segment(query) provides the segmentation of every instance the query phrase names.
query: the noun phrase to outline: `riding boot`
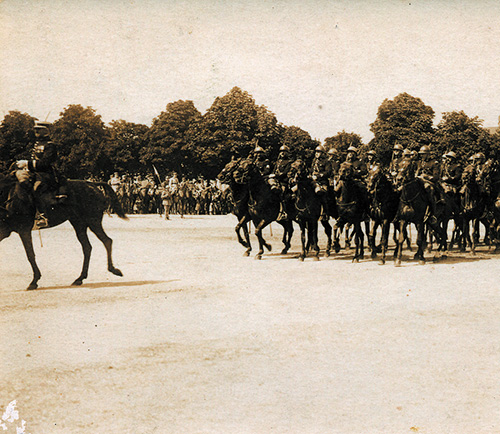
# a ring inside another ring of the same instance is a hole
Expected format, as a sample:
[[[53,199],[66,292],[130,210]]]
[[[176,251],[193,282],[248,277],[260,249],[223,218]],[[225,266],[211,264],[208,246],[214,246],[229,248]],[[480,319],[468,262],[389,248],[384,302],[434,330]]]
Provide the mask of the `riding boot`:
[[[283,201],[281,201],[280,204],[280,210],[278,216],[276,220],[279,222],[279,221],[283,221],[288,219],[288,215],[287,215]]]

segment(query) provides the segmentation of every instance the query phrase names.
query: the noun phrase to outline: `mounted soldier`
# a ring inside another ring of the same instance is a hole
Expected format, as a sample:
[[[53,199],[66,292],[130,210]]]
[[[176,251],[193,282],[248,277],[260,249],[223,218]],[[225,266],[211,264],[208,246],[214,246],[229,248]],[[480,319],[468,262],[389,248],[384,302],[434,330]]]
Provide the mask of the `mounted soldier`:
[[[367,172],[370,172],[373,168],[379,164],[377,160],[375,151],[373,150],[369,150],[366,155],[366,164]]]
[[[437,206],[441,199],[437,189],[440,172],[440,168],[438,162],[431,156],[429,147],[424,144],[419,151],[420,160],[418,166],[416,176],[422,180],[424,184],[424,188],[427,194],[430,203],[431,211],[431,223],[433,224],[436,222]]]
[[[277,220],[286,220],[288,217],[286,210],[286,203],[290,198],[289,180],[288,177],[291,166],[293,162],[289,148],[285,145],[282,145],[274,169],[274,173],[270,175],[269,182],[273,190],[278,190],[280,195],[281,203],[281,208]]]
[[[389,174],[392,181],[395,182],[396,178],[398,174],[401,162],[403,160],[403,156],[404,148],[399,144],[395,144],[393,148],[392,156],[391,161],[389,167]]]
[[[457,155],[454,151],[450,151],[443,155],[443,162],[440,175],[441,185],[443,189],[446,194],[452,193],[454,195],[458,194],[461,181],[462,169],[458,159]]]
[[[328,201],[328,195],[327,197],[330,181],[333,175],[329,159],[323,146],[319,145],[315,150],[315,154],[311,168],[311,176],[315,188],[315,192],[321,200],[322,208],[320,219],[323,220],[328,220],[329,216]]]
[[[57,147],[55,143],[51,141],[48,128],[48,123],[37,122],[34,126],[36,141],[32,151],[32,159],[28,160],[18,160],[16,163],[17,168],[37,174],[33,189],[37,198],[37,206],[39,213],[37,225],[40,228],[48,226],[48,222],[46,216],[47,208],[65,203],[68,198],[67,189],[67,180],[55,166],[57,159]],[[18,173],[18,180],[24,183],[27,179]]]
[[[271,165],[265,154],[264,150],[261,146],[257,145],[253,151],[253,162],[263,177],[268,178],[272,171]]]
[[[328,151],[328,160],[330,161],[330,165],[332,174],[330,185],[334,187],[335,180],[337,177],[339,173],[341,163],[340,161],[340,157],[339,153],[337,149],[332,147]]]
[[[368,172],[365,163],[358,158],[358,150],[354,146],[350,146],[347,150],[346,162],[352,165],[353,173],[353,178],[359,180],[363,180],[366,176]]]

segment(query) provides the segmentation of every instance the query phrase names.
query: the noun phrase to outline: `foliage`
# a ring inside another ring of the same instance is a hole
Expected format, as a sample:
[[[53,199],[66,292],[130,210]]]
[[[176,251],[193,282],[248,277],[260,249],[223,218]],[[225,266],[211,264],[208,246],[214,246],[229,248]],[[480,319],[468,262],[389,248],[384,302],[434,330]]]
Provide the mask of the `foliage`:
[[[153,169],[153,165],[163,174],[173,171],[181,173],[189,172],[189,154],[187,148],[190,138],[190,130],[194,124],[198,122],[201,118],[201,113],[197,110],[192,101],[180,101],[167,104],[165,111],[155,118],[147,136],[147,145],[140,151],[141,162],[150,173]]]
[[[391,157],[392,149],[396,143],[400,144],[405,148],[416,150],[425,145],[431,145],[433,137],[433,124],[434,112],[432,108],[424,104],[421,99],[412,96],[406,93],[401,93],[392,100],[385,99],[378,109],[376,120],[369,126],[374,136],[372,143],[373,147],[377,154],[380,161],[388,163]]]
[[[295,158],[301,158],[307,161],[311,160],[315,148],[321,143],[317,140],[313,140],[308,132],[296,126],[292,126],[288,127],[284,127],[281,137],[282,137],[282,145],[286,145],[290,150],[292,154]]]
[[[248,155],[258,142],[271,157],[277,155],[280,141],[280,129],[275,115],[263,106],[257,106],[249,94],[235,86],[229,93],[222,97],[216,98],[213,104],[191,130],[191,140],[187,147],[193,172],[201,174],[208,178],[214,178],[231,158],[232,153],[244,156]]]
[[[31,150],[35,141],[34,130],[35,118],[27,114],[16,111],[11,111],[5,116],[0,126],[0,172],[6,171],[15,160],[30,158]]]
[[[139,159],[141,150],[146,146],[147,140],[147,136],[149,129],[146,125],[133,123],[122,120],[113,120],[108,128],[108,137],[104,151],[108,165],[106,168],[106,176],[112,172],[127,173],[131,174],[135,173],[139,173],[144,169]]]
[[[58,144],[59,163],[62,171],[69,177],[84,178],[91,175],[104,177],[106,172],[109,172],[110,165],[104,150],[107,137],[107,130],[100,116],[95,113],[95,110],[90,107],[85,108],[80,105],[70,105],[60,113],[60,118],[53,123],[51,135],[52,140]]]
[[[492,139],[491,135],[482,127],[482,121],[477,116],[473,118],[468,117],[463,111],[456,111],[452,112],[443,113],[443,117],[436,130],[436,139],[434,149],[435,156],[440,156],[448,151],[455,151],[461,158],[466,159],[471,155],[478,152],[488,153]]]
[[[326,138],[325,143],[328,149],[334,148],[338,151],[341,159],[344,160],[347,153],[347,150],[351,145],[361,151],[364,147],[361,136],[355,133],[351,133],[344,131],[339,132],[334,136]]]

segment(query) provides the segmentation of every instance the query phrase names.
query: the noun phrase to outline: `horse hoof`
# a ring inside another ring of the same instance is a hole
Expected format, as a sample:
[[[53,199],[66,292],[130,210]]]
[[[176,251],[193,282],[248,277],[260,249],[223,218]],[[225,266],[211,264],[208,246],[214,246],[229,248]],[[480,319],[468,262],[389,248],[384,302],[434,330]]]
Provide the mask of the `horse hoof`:
[[[249,251],[245,251],[243,255],[243,256],[247,257],[251,254],[250,253]]]
[[[319,256],[314,256],[314,261],[319,261],[320,260]]]
[[[325,257],[329,257],[330,255],[330,251],[329,250],[325,252]]]
[[[355,257],[357,258],[353,258],[352,262],[355,263],[359,263],[359,258]]]
[[[37,283],[30,283],[30,285],[25,289],[28,290],[33,290],[38,288],[38,287]]]
[[[424,259],[420,259],[418,262],[419,265],[425,265],[426,263]]]
[[[378,264],[381,265],[385,265],[385,260],[381,259],[382,260],[379,260]]]
[[[300,262],[304,262],[304,257],[300,256],[299,259]]]
[[[287,250],[286,248],[282,250],[281,253],[283,255],[287,254],[288,250],[288,248]]]
[[[260,255],[256,255],[255,258],[257,260],[261,260],[262,259],[262,255],[258,254]]]
[[[400,259],[396,259],[395,261],[395,265],[396,267],[400,267],[401,265],[401,261]]]
[[[113,268],[108,270],[113,274],[117,276],[123,277],[123,273],[121,272],[122,271],[116,268]]]
[[[83,282],[82,280],[78,279],[74,281],[71,285],[72,286],[81,286]]]

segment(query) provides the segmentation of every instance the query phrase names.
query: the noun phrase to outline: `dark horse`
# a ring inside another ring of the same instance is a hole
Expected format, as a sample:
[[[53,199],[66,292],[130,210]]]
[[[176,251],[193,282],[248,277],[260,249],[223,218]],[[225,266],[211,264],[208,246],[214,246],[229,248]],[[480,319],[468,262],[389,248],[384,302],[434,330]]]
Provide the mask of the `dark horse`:
[[[280,209],[280,197],[277,191],[272,190],[264,176],[263,177],[255,165],[250,159],[244,159],[238,166],[234,174],[235,181],[242,185],[247,185],[249,194],[248,206],[248,210],[255,227],[255,234],[259,241],[259,251],[256,256],[256,259],[261,259],[264,252],[264,247],[270,251],[272,247],[263,238],[262,231],[266,226],[277,219]],[[286,254],[291,246],[290,242],[292,237],[293,231],[292,221],[289,219],[277,221],[284,229],[283,240],[284,247],[281,253]]]
[[[120,217],[126,219],[119,201],[113,189],[106,183],[96,183],[78,180],[68,180],[67,188],[68,192],[68,203],[43,207],[49,222],[49,227],[54,227],[68,220],[72,224],[83,250],[84,259],[81,274],[71,285],[80,285],[87,278],[92,246],[88,240],[87,229],[91,230],[105,246],[107,254],[108,271],[118,276],[122,276],[122,272],[113,266],[112,259],[112,241],[106,234],[102,226],[103,213],[110,208]],[[4,193],[0,199],[0,203],[8,203],[0,216],[0,241],[7,237],[13,232],[18,233],[22,241],[27,256],[33,271],[33,278],[27,289],[37,289],[41,273],[36,263],[32,240],[31,232],[34,225],[37,204],[44,203],[53,203],[53,192],[43,190],[43,182],[34,194],[31,182],[19,183],[15,175],[11,174],[0,179],[0,191]]]
[[[292,164],[289,175],[290,177],[290,184],[294,193],[294,199],[293,203],[295,208],[293,213],[295,221],[299,224],[301,231],[301,237],[302,249],[299,258],[303,262],[310,248],[315,251],[314,259],[319,261],[318,232],[318,221],[321,214],[321,202],[315,192],[315,187],[310,177],[304,162],[299,159]]]
[[[248,185],[238,183],[234,178],[234,174],[242,160],[238,159],[229,162],[224,168],[218,176],[218,179],[229,186],[231,193],[233,205],[232,212],[237,218],[238,222],[235,228],[235,231],[237,235],[238,242],[246,248],[245,256],[249,256],[251,249],[251,244],[249,234],[248,224],[251,220],[251,218],[248,210],[249,192]],[[241,230],[243,230],[244,240],[241,235]]]
[[[356,248],[353,262],[359,262],[359,259],[364,259],[364,235],[361,224],[366,219],[368,212],[368,200],[366,188],[361,181],[354,179],[354,172],[351,163],[343,163],[340,168],[339,173],[339,182],[335,188],[337,204],[338,218],[335,226],[335,230],[340,229],[348,222],[354,227]]]
[[[486,197],[486,208],[490,215],[490,232],[496,243],[496,251],[500,250],[500,166],[498,161],[491,159],[486,162],[477,178],[481,193]]]
[[[401,263],[404,235],[404,229],[408,223],[412,223],[416,226],[417,232],[417,251],[414,257],[421,265],[425,264],[424,252],[425,238],[425,224],[428,223],[435,233],[440,243],[444,245],[446,251],[446,235],[441,225],[429,219],[430,202],[423,181],[415,176],[416,170],[416,164],[408,159],[404,159],[401,163],[397,176],[396,181],[400,195],[400,199],[398,209],[394,221],[399,223],[399,236],[396,243],[395,260],[395,265],[400,267]]]
[[[462,187],[460,191],[462,218],[462,234],[463,240],[461,244],[461,250],[465,251],[468,243],[470,245],[472,254],[475,254],[476,244],[479,234],[476,235],[476,231],[479,226],[476,224],[483,216],[486,209],[486,196],[482,193],[477,180],[478,175],[475,167],[471,164],[464,169],[462,176]],[[470,231],[471,221],[472,223],[472,238],[471,240]]]
[[[377,255],[377,247],[375,243],[375,236],[377,228],[381,225],[381,249],[382,257],[379,264],[385,264],[389,236],[390,226],[396,215],[399,204],[399,194],[394,188],[393,184],[385,172],[380,165],[375,165],[369,172],[367,180],[367,188],[369,200],[369,214],[373,222],[368,239],[371,250],[371,255],[374,260]]]

